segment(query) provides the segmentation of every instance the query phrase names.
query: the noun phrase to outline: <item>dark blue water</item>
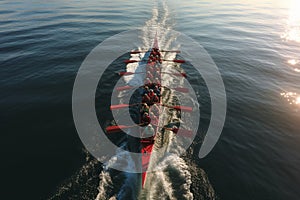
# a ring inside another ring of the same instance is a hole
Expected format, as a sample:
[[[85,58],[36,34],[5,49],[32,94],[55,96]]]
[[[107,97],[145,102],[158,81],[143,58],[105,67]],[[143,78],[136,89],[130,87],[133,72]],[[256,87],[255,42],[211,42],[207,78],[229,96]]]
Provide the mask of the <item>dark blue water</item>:
[[[162,7],[162,1],[74,1],[55,1],[48,2],[30,1],[0,1],[0,67],[1,146],[2,157],[1,168],[2,193],[6,198],[43,199],[56,195],[61,199],[66,199],[84,188],[77,199],[92,199],[99,183],[89,182],[87,177],[99,175],[100,165],[91,163],[77,134],[73,121],[71,104],[73,83],[81,63],[91,50],[105,39],[123,31],[144,26],[146,21],[153,17],[152,9],[157,6],[159,13],[166,12]],[[225,125],[221,138],[209,156],[195,162],[206,171],[213,187],[221,199],[299,199],[300,171],[300,127],[300,98],[299,75],[300,63],[300,4],[296,1],[276,1],[269,0],[249,2],[228,0],[223,2],[215,1],[191,1],[187,2],[166,1],[169,10],[168,21],[174,29],[190,36],[203,46],[211,56],[219,68],[226,88],[228,109]],[[78,178],[78,174],[86,180]]]

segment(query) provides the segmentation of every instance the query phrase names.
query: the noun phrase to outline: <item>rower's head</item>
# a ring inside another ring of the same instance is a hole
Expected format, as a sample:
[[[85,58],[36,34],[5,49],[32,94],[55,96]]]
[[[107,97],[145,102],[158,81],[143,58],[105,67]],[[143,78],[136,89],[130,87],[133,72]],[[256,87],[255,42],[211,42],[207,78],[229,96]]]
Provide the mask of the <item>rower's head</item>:
[[[150,115],[146,112],[142,115],[146,116]]]

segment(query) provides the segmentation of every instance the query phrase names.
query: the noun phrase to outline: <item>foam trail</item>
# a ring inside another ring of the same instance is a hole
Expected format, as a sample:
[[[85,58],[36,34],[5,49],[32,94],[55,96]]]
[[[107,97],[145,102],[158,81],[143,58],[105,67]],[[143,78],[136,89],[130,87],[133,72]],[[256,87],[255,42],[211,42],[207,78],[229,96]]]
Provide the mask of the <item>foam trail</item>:
[[[113,183],[111,179],[111,177],[108,171],[102,171],[100,175],[99,174],[100,181],[100,185],[99,183],[98,190],[99,192],[96,198],[96,200],[106,199],[110,199],[109,198],[108,194],[112,192]]]

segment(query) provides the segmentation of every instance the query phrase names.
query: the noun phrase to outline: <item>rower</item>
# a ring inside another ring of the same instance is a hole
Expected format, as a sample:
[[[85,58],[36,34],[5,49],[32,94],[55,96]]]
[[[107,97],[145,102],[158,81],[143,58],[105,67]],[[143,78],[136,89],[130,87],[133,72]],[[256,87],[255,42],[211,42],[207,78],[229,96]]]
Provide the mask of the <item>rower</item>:
[[[154,77],[153,76],[150,71],[147,71],[147,78],[150,78],[148,79],[153,80]]]
[[[156,93],[159,98],[161,96],[161,92],[159,87],[157,86],[159,85],[155,85],[154,89],[153,89],[155,93],[155,95]]]
[[[151,104],[155,103],[159,103],[159,98],[155,92],[154,95],[151,99]]]
[[[142,126],[146,126],[150,124],[151,123],[151,119],[148,113],[146,111],[143,115],[141,120]]]
[[[150,90],[149,94],[148,94],[152,101],[153,96],[154,98],[154,94],[155,94],[153,89],[150,89]]]
[[[152,81],[148,78],[146,78],[145,82],[145,86],[149,86],[148,87],[152,85]]]
[[[159,77],[160,75],[160,69],[158,68],[156,68],[153,70],[154,72],[151,73],[155,74],[156,77]],[[154,71],[154,70],[155,70],[156,71]]]
[[[151,99],[147,93],[145,93],[142,98],[142,103],[144,103],[149,104],[151,100]]]
[[[161,82],[160,82],[159,78],[155,78],[154,83],[155,84],[160,87],[161,86]]]
[[[144,89],[142,95],[148,94],[150,91],[148,86],[144,86]]]

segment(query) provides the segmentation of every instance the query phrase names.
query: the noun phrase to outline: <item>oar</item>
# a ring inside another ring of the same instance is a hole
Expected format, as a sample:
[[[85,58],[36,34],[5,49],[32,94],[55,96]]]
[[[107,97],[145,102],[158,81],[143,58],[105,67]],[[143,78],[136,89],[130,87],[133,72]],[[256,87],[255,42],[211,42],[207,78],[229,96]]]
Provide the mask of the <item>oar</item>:
[[[145,74],[145,72],[119,72],[117,73],[121,76],[128,75],[141,74]],[[177,76],[180,76],[187,77],[186,73],[174,73],[162,72],[160,73],[173,75]]]
[[[112,110],[120,109],[128,107],[138,105],[143,103],[136,103],[134,104],[125,104],[111,105],[110,108]]]
[[[129,126],[123,125],[119,125],[109,126],[106,128],[106,132],[108,133],[112,133],[119,132],[123,129],[126,129],[134,127],[141,125],[142,124],[136,124],[134,125]]]
[[[125,86],[117,87],[116,90],[118,91],[122,91],[137,88],[135,87],[134,87],[127,85]],[[184,93],[188,93],[189,91],[189,89],[188,88],[184,88],[179,87],[175,88],[168,88],[170,89],[178,91]]]
[[[123,61],[127,64],[130,63],[141,62],[145,60],[143,60],[125,60]]]
[[[145,62],[148,60],[125,60],[123,61],[127,64],[130,63],[141,62]],[[176,59],[170,60],[160,59],[163,61],[172,62],[181,63],[185,63],[185,60],[178,60]]]
[[[158,52],[166,52],[177,53],[181,53],[181,51],[177,50],[161,50]]]
[[[159,52],[169,52],[176,53],[180,53],[180,51],[178,50],[159,50]],[[150,50],[145,50],[143,51],[132,51],[129,53],[133,54],[136,54],[148,52]]]
[[[172,62],[181,63],[185,63],[185,60],[176,60],[178,59],[168,60],[162,59],[163,61]]]

